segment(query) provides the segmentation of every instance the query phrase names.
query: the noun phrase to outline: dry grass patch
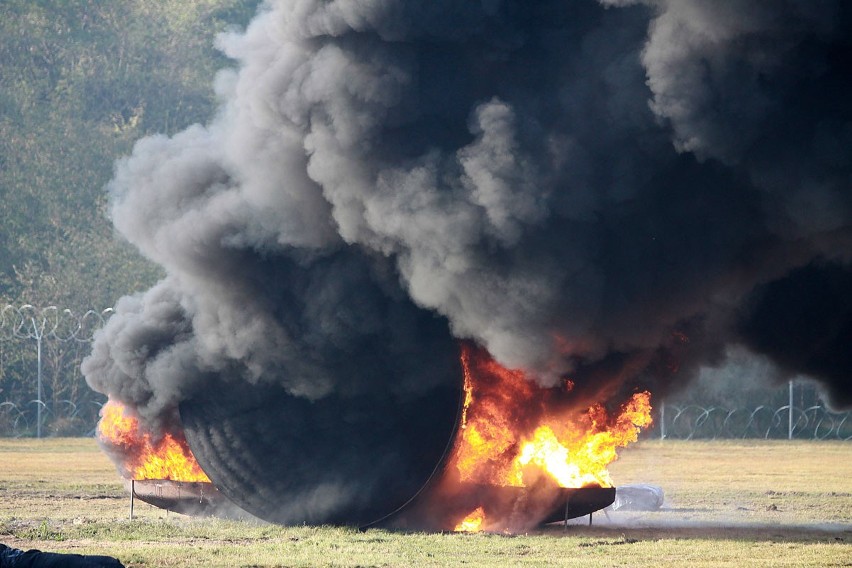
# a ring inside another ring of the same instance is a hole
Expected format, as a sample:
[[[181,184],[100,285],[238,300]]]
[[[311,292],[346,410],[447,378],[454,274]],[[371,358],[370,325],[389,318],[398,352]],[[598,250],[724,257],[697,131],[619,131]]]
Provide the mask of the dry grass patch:
[[[646,482],[661,485],[668,496],[665,510],[651,513],[611,513],[609,520],[597,513],[592,528],[582,519],[569,527],[553,526],[528,535],[512,536],[489,534],[402,534],[379,530],[361,532],[347,527],[281,527],[263,524],[183,517],[137,502],[135,521],[128,521],[129,499],[113,467],[92,439],[52,440],[0,440],[0,542],[19,547],[56,551],[108,554],[119,557],[127,566],[423,566],[580,566],[587,568],[610,566],[849,566],[852,562],[852,449],[851,443],[765,442],[705,442],[647,441],[627,450],[611,470],[618,483]]]
[[[619,484],[642,482],[658,484],[664,488],[668,507],[700,521],[761,522],[786,524],[830,523],[852,524],[852,442],[731,441],[652,441],[643,442],[624,451],[622,457],[610,467],[613,477]]]

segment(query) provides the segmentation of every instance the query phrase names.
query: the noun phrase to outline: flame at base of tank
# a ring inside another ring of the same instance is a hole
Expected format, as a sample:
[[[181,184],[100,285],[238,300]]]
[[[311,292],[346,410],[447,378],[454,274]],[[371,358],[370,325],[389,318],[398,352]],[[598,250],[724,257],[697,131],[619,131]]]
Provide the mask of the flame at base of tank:
[[[636,392],[611,411],[601,404],[584,405],[575,400],[574,385],[569,379],[556,388],[543,388],[520,371],[503,368],[483,349],[464,343],[461,356],[464,379],[464,402],[456,436],[443,468],[424,493],[414,500],[391,521],[394,526],[443,530],[517,532],[534,527],[566,506],[566,488],[612,488],[612,481],[606,467],[617,458],[617,449],[637,440],[640,430],[651,424],[650,393]],[[165,433],[158,438],[145,431],[131,409],[111,400],[104,407],[98,429],[98,439],[115,461],[121,474],[128,479],[162,479],[188,482],[210,482],[195,459],[181,431]]]
[[[97,431],[98,440],[116,464],[120,474],[127,479],[143,480],[156,479],[189,482],[206,482],[210,481],[197,462],[186,441],[182,431],[169,432],[157,437],[145,430],[129,408],[117,401],[110,399],[102,409]]]
[[[650,392],[636,392],[611,411],[599,403],[584,406],[571,398],[574,385],[569,379],[556,388],[543,388],[520,371],[503,368],[484,350],[465,343],[462,349],[465,396],[459,428],[446,466],[428,499],[428,505],[414,506],[414,513],[404,515],[403,523],[441,526],[447,530],[515,532],[528,529],[540,523],[565,499],[563,488],[609,488],[614,485],[606,467],[617,458],[617,449],[636,441],[641,430],[651,424]]]

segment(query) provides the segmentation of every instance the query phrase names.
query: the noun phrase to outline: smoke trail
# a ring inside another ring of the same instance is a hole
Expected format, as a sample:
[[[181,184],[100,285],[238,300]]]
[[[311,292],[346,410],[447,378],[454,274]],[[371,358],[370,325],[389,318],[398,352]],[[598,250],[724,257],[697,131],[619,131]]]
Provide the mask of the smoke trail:
[[[455,338],[474,339],[506,367],[525,369],[547,385],[568,373],[589,397],[606,398],[642,383],[661,390],[688,378],[697,365],[719,364],[727,344],[742,344],[774,358],[781,369],[808,374],[826,383],[836,405],[852,404],[849,355],[852,236],[852,104],[850,7],[839,1],[748,0],[536,1],[269,0],[245,31],[221,36],[218,45],[236,64],[214,83],[222,104],[215,119],[171,137],[155,136],[139,141],[130,157],[119,162],[111,188],[113,221],[119,232],[168,272],[165,280],[140,297],[124,298],[83,367],[90,386],[131,403],[151,424],[160,424],[181,403],[213,384],[276,386],[300,401],[390,391],[403,399],[458,382]]]

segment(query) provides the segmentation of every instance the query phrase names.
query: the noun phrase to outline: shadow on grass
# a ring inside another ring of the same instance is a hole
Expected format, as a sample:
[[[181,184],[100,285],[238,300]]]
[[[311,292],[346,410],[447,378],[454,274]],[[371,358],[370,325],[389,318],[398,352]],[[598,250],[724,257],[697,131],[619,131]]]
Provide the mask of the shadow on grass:
[[[628,544],[645,540],[662,540],[685,539],[744,541],[757,542],[799,542],[803,543],[824,542],[837,542],[852,543],[852,525],[844,524],[808,524],[796,525],[725,523],[694,523],[675,521],[670,523],[662,522],[647,523],[635,522],[624,524],[616,522],[594,525],[549,525],[539,530],[538,534],[553,536],[587,537],[596,539],[607,538],[604,544]]]

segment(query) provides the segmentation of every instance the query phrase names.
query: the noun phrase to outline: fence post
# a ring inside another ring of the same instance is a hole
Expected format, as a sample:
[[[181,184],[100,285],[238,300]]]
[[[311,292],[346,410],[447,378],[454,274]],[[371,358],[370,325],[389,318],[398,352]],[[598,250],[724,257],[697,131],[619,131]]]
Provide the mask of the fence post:
[[[41,439],[42,419],[43,390],[42,387],[42,339],[43,333],[39,331],[36,327],[35,319],[33,317],[32,321],[37,344],[37,427],[37,438]]]
[[[36,438],[42,438],[45,434],[45,420],[51,425],[50,414],[55,411],[55,407],[48,408],[45,399],[45,379],[52,369],[51,346],[55,341],[77,350],[80,343],[89,343],[93,340],[94,332],[102,327],[114,310],[110,308],[101,311],[89,310],[77,317],[70,309],[59,310],[55,305],[41,308],[28,304],[17,306],[6,304],[0,306],[0,342],[21,341],[13,348],[21,351],[21,380],[26,383],[22,391],[27,398],[23,406],[7,400],[0,407],[6,415],[13,410],[17,413],[10,425],[14,435],[20,435],[19,422],[27,435],[31,435],[32,419],[30,405],[36,403]],[[30,354],[32,345],[29,341],[35,341],[37,359],[36,380],[36,397],[32,396],[31,386],[32,373],[30,356],[24,357],[24,353]],[[57,400],[53,391],[51,399],[54,404],[70,402],[75,409],[70,418],[75,418],[77,405],[72,401]],[[74,365],[80,365],[76,355]],[[76,374],[72,380],[80,380]],[[61,365],[65,366],[67,362],[61,361]],[[56,378],[62,375],[52,375]]]
[[[788,422],[788,440],[793,440],[793,413],[794,395],[794,391],[793,380],[789,380],[789,399]]]
[[[664,440],[666,437],[665,411],[665,401],[661,401],[660,414],[661,440]]]

